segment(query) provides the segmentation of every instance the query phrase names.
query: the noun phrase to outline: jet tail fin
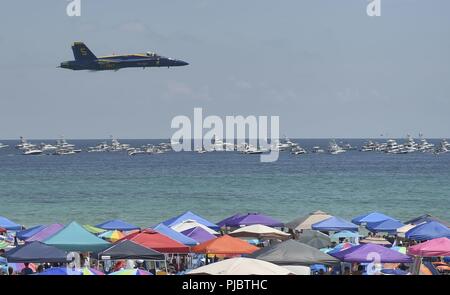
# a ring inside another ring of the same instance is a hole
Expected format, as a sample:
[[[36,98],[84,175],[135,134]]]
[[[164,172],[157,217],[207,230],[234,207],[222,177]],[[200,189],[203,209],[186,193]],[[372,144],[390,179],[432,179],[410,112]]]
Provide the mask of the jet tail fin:
[[[75,42],[72,47],[73,52],[75,60],[83,60],[81,61],[93,60],[97,58],[83,42]]]

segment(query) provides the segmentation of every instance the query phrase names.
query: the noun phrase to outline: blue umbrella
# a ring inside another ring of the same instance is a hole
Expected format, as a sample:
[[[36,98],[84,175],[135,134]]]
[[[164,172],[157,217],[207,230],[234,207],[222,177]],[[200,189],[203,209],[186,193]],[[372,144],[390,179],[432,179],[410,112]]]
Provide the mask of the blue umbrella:
[[[351,220],[353,224],[363,224],[375,222],[379,222],[384,221],[389,219],[394,220],[396,219],[381,213],[377,212],[371,212],[373,213],[364,214],[356,217]]]
[[[358,232],[348,231],[349,230],[345,230],[336,233],[332,235],[331,234],[331,238],[335,239],[344,238],[356,238],[361,236]]]
[[[366,228],[371,231],[374,232],[381,232],[394,233],[395,235],[397,229],[405,225],[399,221],[390,219],[388,219],[383,221],[377,222],[371,222],[367,223]]]
[[[68,268],[60,267],[55,267],[47,269],[41,273],[37,273],[37,275],[82,275],[82,273],[80,270],[76,270]]]
[[[312,224],[311,228],[315,230],[326,231],[338,231],[345,230],[356,231],[358,230],[358,226],[339,217],[334,217],[334,216],[319,222]]]
[[[437,238],[445,237],[450,238],[450,229],[444,225],[440,223],[435,221],[430,221],[432,222],[425,223],[417,226],[411,229],[405,233],[405,237],[408,239],[420,241],[429,240]]]

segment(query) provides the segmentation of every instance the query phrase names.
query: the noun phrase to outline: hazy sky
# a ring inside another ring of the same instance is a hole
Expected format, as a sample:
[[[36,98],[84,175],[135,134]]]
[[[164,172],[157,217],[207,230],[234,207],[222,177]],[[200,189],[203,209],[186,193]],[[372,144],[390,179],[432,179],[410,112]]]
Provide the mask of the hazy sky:
[[[111,134],[121,138],[168,138],[173,134],[169,126],[174,115],[193,115],[193,107],[203,107],[206,115],[280,115],[281,133],[291,137],[377,137],[381,134],[394,137],[423,133],[428,137],[450,137],[450,0],[382,0],[382,16],[370,18],[366,13],[367,0],[285,0],[281,1],[253,0],[157,0],[82,0],[82,17],[67,17],[65,10],[68,2],[64,0],[29,1],[19,0],[2,0],[0,11],[0,139],[16,139],[21,135],[31,138],[56,138],[63,134],[67,138],[108,138]],[[163,55],[188,61],[190,65],[182,68],[126,69],[114,72],[73,71],[55,68],[61,61],[73,59],[70,47],[73,41],[84,41],[96,55],[143,52],[153,50]]]

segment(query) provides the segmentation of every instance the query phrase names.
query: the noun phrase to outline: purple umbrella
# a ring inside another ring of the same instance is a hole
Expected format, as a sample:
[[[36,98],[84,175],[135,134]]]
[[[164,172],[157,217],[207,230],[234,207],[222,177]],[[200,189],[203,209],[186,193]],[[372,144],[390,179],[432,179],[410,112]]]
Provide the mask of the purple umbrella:
[[[285,225],[283,223],[268,216],[258,213],[248,213],[248,214],[240,216],[230,220],[227,225],[231,227],[236,227],[252,225],[257,224],[265,225],[271,227],[281,227]]]
[[[238,214],[235,214],[222,220],[216,224],[220,227],[227,226],[228,226],[231,221],[239,217],[244,216],[244,215],[240,213],[236,213]]]
[[[199,243],[202,243],[216,238],[216,236],[210,233],[204,229],[200,227],[195,227],[181,232],[182,234],[187,236],[196,241]]]
[[[62,229],[65,226],[62,224],[51,224],[26,240],[26,242],[39,241],[43,242],[42,241],[53,235]]]
[[[339,252],[329,254],[343,261],[347,262],[368,263],[372,262],[379,263],[412,263],[413,261],[411,257],[391,249],[375,244],[361,244]]]

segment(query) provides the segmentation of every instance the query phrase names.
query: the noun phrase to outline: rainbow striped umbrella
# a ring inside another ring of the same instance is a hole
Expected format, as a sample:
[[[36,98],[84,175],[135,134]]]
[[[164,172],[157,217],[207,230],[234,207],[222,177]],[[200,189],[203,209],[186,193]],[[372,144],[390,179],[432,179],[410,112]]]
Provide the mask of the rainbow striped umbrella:
[[[144,270],[138,269],[124,269],[108,274],[111,275],[153,275],[153,274]]]
[[[104,273],[100,271],[93,268],[83,267],[85,268],[80,269],[80,270],[82,273],[82,275],[105,275]]]
[[[111,231],[107,231],[99,235],[99,237],[107,240],[113,243],[114,243],[119,240],[126,236],[121,231],[115,230],[109,230]]]
[[[83,225],[83,227],[88,231],[94,234],[97,234],[104,233],[106,230],[99,228],[96,227],[88,224]]]

